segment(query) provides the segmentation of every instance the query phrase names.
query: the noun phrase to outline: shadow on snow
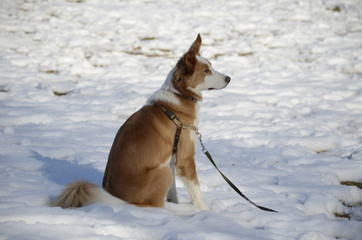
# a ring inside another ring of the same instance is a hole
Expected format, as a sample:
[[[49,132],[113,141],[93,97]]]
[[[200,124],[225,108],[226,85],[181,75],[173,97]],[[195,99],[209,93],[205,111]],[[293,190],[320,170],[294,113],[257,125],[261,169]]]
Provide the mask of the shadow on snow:
[[[65,160],[55,159],[43,156],[36,152],[32,152],[34,158],[38,160],[43,163],[42,171],[43,171],[45,176],[55,183],[61,185],[65,185],[73,181],[83,179],[99,185],[101,185],[102,180],[103,176],[103,172],[101,172],[95,169],[90,164],[84,165],[75,164]]]

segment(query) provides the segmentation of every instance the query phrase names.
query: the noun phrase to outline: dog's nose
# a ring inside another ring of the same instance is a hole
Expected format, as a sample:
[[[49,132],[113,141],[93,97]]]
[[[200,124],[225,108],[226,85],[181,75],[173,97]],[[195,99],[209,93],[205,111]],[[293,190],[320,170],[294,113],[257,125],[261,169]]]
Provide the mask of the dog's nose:
[[[228,75],[225,79],[225,80],[228,84],[231,80],[231,79]]]

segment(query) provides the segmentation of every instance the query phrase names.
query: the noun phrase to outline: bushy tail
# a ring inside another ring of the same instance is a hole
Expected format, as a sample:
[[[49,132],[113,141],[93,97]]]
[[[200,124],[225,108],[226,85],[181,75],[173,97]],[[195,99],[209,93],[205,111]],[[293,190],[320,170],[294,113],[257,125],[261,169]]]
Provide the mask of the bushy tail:
[[[49,205],[54,207],[57,206],[64,208],[73,208],[87,206],[96,203],[118,204],[123,203],[123,201],[111,195],[107,192],[95,184],[89,182],[84,180],[79,180],[81,181],[76,181],[68,184],[58,197],[51,201]]]

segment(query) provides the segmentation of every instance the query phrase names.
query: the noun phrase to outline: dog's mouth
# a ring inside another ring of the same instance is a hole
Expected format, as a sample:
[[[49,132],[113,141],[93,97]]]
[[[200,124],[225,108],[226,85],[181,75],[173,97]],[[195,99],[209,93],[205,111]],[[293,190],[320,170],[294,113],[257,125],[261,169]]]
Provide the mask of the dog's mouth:
[[[215,88],[208,88],[208,90],[215,90]]]

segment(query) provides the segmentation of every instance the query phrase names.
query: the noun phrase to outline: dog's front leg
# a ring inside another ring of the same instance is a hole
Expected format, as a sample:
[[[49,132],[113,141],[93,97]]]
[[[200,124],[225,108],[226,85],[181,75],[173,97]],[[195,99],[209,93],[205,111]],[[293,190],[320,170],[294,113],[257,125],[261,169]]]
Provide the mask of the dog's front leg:
[[[171,158],[170,165],[171,170],[173,174],[173,180],[172,185],[170,189],[167,194],[167,200],[168,202],[172,202],[177,204],[178,203],[178,199],[177,195],[175,179],[175,154],[173,154]]]
[[[177,204],[178,202],[177,192],[176,190],[175,177],[174,177],[172,185],[170,189],[167,194],[167,200],[168,202],[172,202]]]
[[[182,178],[185,185],[191,198],[193,204],[197,206],[201,210],[207,210],[207,208],[202,198],[201,190],[197,179],[196,182],[187,178]]]
[[[185,167],[186,166],[178,166],[177,170],[177,174],[180,176],[184,183],[187,189],[192,201],[192,203],[202,210],[207,210],[207,208],[202,198],[201,190],[199,184],[197,176],[195,162],[194,163],[194,158],[189,158],[188,161],[184,161],[189,163],[187,165],[187,171]]]

